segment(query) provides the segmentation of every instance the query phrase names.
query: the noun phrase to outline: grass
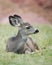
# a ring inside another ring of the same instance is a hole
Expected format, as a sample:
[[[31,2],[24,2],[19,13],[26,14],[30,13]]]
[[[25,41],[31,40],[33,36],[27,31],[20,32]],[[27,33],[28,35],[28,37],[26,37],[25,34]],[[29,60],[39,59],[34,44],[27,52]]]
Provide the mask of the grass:
[[[52,26],[50,25],[44,24],[46,25],[40,25],[42,24],[38,25],[38,24],[34,26],[38,28],[40,32],[39,33],[32,36],[34,38],[32,39],[36,39],[35,40],[39,46],[40,48],[40,52],[35,52],[35,54],[16,54],[9,52],[11,53],[7,53],[5,50],[6,44],[6,42],[8,38],[17,34],[18,29],[9,25],[1,25],[0,23],[0,65],[52,65]],[[17,29],[17,30],[16,31],[16,29]]]

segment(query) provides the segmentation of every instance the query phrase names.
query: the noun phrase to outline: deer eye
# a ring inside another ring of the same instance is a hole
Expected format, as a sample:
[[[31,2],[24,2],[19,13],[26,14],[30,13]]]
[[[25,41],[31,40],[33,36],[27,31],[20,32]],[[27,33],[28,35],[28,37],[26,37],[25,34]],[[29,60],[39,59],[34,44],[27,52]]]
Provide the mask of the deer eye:
[[[30,29],[30,26],[26,26],[26,29]]]

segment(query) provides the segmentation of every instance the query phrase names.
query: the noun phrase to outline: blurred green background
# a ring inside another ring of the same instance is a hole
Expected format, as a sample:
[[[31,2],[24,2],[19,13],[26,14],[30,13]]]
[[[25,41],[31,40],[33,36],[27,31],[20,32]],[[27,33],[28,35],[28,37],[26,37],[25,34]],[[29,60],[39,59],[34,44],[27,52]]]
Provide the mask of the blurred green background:
[[[38,45],[40,49],[40,52],[36,52],[33,54],[16,54],[11,52],[7,53],[5,49],[6,49],[6,42],[9,37],[14,36],[17,34],[18,29],[16,26],[16,28],[9,25],[4,25],[0,24],[0,65],[52,65],[52,25],[44,24],[45,25],[38,24],[34,24],[33,26],[39,29],[40,32],[38,34],[32,35],[32,37],[36,42]]]

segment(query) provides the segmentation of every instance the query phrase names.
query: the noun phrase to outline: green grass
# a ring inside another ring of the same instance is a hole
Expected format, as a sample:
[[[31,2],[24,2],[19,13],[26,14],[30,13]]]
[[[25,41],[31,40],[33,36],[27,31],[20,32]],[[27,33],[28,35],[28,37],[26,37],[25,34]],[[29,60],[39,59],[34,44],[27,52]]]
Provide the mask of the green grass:
[[[6,50],[5,52],[6,42],[8,38],[17,34],[18,29],[9,25],[1,25],[0,23],[0,65],[52,65],[52,26],[50,25],[45,24],[47,25],[40,25],[42,24],[38,25],[38,24],[33,27],[37,27],[38,28],[40,32],[39,33],[32,36],[33,38],[33,40],[34,38],[37,43],[40,49],[40,52],[35,52],[35,54],[16,54],[9,52],[11,53],[7,53]],[[44,50],[44,48],[45,48],[45,49]]]

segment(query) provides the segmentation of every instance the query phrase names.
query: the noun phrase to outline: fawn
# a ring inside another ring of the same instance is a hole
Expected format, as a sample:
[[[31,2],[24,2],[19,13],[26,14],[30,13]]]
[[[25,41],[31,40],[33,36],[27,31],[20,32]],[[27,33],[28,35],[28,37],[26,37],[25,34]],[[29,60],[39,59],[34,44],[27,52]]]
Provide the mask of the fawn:
[[[29,37],[29,35],[38,33],[40,31],[38,29],[34,29],[33,26],[28,23],[24,23],[22,19],[19,15],[15,15],[13,16],[9,16],[9,23],[13,26],[17,26],[19,28],[18,33],[15,37],[12,37],[8,39],[6,46],[6,51],[11,52],[22,54],[23,53],[30,53],[36,51],[34,50],[39,50],[39,48],[37,44],[33,41],[31,37]]]

